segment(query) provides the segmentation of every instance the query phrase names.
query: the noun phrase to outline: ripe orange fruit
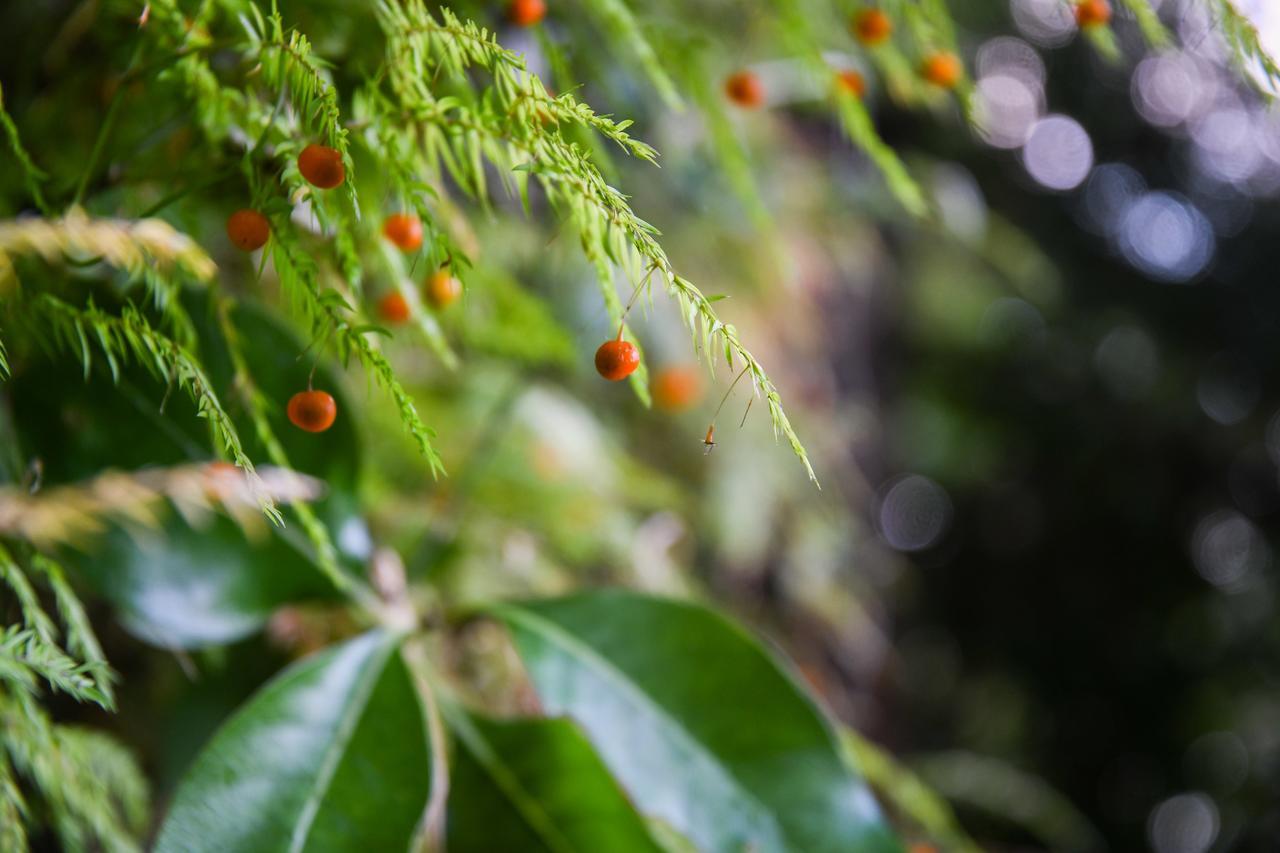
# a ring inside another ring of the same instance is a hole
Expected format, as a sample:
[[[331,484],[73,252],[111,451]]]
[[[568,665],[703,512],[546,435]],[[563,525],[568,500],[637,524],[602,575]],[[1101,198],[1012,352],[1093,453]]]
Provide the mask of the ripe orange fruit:
[[[941,51],[931,54],[925,58],[921,66],[921,76],[930,83],[944,89],[952,89],[958,84],[962,77],[964,69],[958,57],[950,52]]]
[[[698,401],[702,392],[701,372],[693,365],[666,367],[656,373],[651,387],[654,403],[659,409],[669,412],[678,412],[688,408]]]
[[[302,177],[314,186],[323,189],[332,189],[342,184],[345,179],[345,169],[340,152],[332,148],[316,144],[310,144],[303,149],[298,157],[297,164]]]
[[[737,71],[728,77],[725,83],[725,92],[728,98],[739,106],[746,108],[754,108],[759,106],[763,103],[765,94],[763,85],[757,75],[749,71]]]
[[[231,242],[238,248],[247,252],[257,250],[266,244],[270,235],[269,223],[266,217],[258,211],[250,209],[241,209],[231,214],[226,223],[226,231]]]
[[[855,13],[851,21],[850,28],[856,39],[864,45],[871,46],[882,44],[891,36],[893,29],[893,23],[889,16],[880,9],[868,8]]]
[[[862,74],[855,70],[849,69],[838,72],[836,81],[838,86],[843,90],[859,98],[865,95],[867,88],[866,81]]]
[[[447,267],[443,267],[431,275],[427,280],[425,286],[425,297],[429,304],[438,310],[446,308],[453,303],[461,296],[462,286],[458,279],[451,275]]]
[[[508,7],[507,12],[509,21],[518,26],[527,27],[535,25],[542,21],[546,13],[546,5],[544,0],[512,0]]]
[[[1109,2],[1105,0],[1080,0],[1075,9],[1075,14],[1078,25],[1083,29],[1106,25],[1111,20],[1112,12]]]
[[[393,324],[403,323],[409,319],[411,313],[409,303],[403,294],[398,291],[392,291],[381,298],[377,306],[378,314],[386,321]]]
[[[325,431],[331,427],[336,417],[336,403],[333,397],[325,391],[307,390],[293,395],[287,405],[287,414],[290,421],[299,428],[309,432],[316,433]]]
[[[416,251],[423,244],[423,226],[421,220],[415,215],[403,213],[398,213],[388,216],[384,223],[383,233],[386,238],[403,251],[408,252]]]
[[[640,363],[639,350],[631,342],[619,339],[605,341],[598,349],[595,355],[595,367],[602,377],[610,381],[620,381],[635,371]]]

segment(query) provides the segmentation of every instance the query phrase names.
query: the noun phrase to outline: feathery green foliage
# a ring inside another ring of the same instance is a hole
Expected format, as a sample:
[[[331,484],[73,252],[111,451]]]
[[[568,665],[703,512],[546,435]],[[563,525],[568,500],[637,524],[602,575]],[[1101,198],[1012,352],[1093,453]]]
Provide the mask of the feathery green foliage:
[[[109,314],[93,305],[80,309],[49,294],[43,294],[26,303],[30,313],[48,325],[51,340],[67,351],[79,354],[87,380],[93,364],[95,349],[107,363],[113,379],[118,379],[121,362],[137,362],[166,384],[184,390],[196,405],[199,417],[208,420],[211,431],[235,464],[243,469],[263,511],[276,522],[281,520],[272,500],[262,487],[251,460],[245,454],[237,432],[199,362],[178,343],[154,329],[136,308],[127,304],[119,316]]]
[[[36,554],[31,561],[32,567],[44,575],[53,589],[66,628],[68,648],[81,659],[75,659],[59,646],[59,628],[44,610],[32,585],[23,569],[5,546],[0,546],[0,581],[16,595],[22,615],[22,623],[6,626],[0,642],[0,680],[33,695],[39,689],[41,681],[79,701],[91,702],[109,710],[115,706],[111,686],[114,677],[102,656],[101,649],[77,599],[66,583],[59,567],[51,559]]]
[[[141,835],[146,823],[147,784],[131,755],[106,735],[54,723],[28,693],[6,690],[4,677],[0,674],[0,814],[18,815],[19,827],[6,827],[15,851],[26,851],[26,831],[35,826],[35,802],[66,850],[102,849],[114,853],[132,853],[141,849]],[[25,798],[16,780],[27,781],[32,799]]]
[[[80,268],[102,265],[122,270],[132,282],[141,283],[152,303],[178,342],[190,347],[195,337],[192,323],[179,301],[183,281],[207,282],[216,274],[216,266],[196,242],[160,219],[125,220],[88,217],[80,208],[73,208],[61,219],[25,219],[0,224],[0,297],[21,284],[17,271],[24,258],[38,258],[51,266],[74,265]]]
[[[139,850],[137,837],[145,821],[146,785],[131,757],[107,736],[54,724],[37,701],[46,688],[113,711],[112,681],[116,678],[107,665],[81,605],[56,562],[32,551],[28,569],[42,575],[52,590],[66,635],[66,652],[59,643],[60,628],[42,606],[36,588],[9,549],[0,544],[0,585],[14,592],[23,622],[0,628],[0,843],[3,850],[25,851],[38,813],[46,816],[66,849],[87,849],[95,839],[105,850]],[[41,808],[35,811],[24,790],[33,793]]]
[[[377,327],[352,325],[352,308],[343,295],[334,288],[322,285],[316,264],[280,223],[273,245],[272,257],[275,269],[285,290],[311,319],[317,340],[323,345],[331,342],[340,361],[347,363],[353,356],[387,392],[395,404],[402,420],[434,474],[438,476],[444,473],[443,465],[432,443],[434,432],[422,422],[412,398],[404,388],[384,355],[372,345],[366,335],[378,331]]]
[[[604,270],[616,265],[638,289],[649,289],[656,274],[665,290],[678,301],[682,315],[704,357],[713,365],[722,352],[731,369],[740,362],[750,375],[754,392],[765,398],[775,432],[783,436],[816,483],[808,456],[782,408],[780,396],[761,365],[742,344],[734,327],[721,321],[705,296],[692,283],[677,274],[657,239],[657,229],[634,214],[623,194],[607,184],[585,152],[545,126],[539,117],[546,114],[551,122],[579,122],[644,160],[654,160],[654,150],[625,134],[627,125],[599,116],[568,94],[551,99],[520,57],[500,47],[489,33],[471,22],[462,22],[446,8],[436,17],[420,2],[412,0],[402,5],[382,1],[377,9],[388,40],[388,108],[397,110],[383,120],[407,120],[405,133],[417,134],[427,168],[437,172],[442,164],[461,185],[482,199],[487,193],[484,160],[492,163],[504,177],[511,174],[522,196],[529,174],[538,180],[552,206],[566,216],[577,232],[585,255],[596,266],[606,292],[613,287]],[[427,83],[439,70],[460,82],[471,66],[491,73],[493,85],[464,111],[462,95],[437,98]],[[621,306],[606,297],[612,318],[621,325]]]
[[[1267,85],[1256,85],[1257,90],[1270,100],[1274,100],[1280,92],[1280,65],[1262,46],[1256,26],[1238,10],[1232,0],[1207,0],[1212,17],[1216,20],[1217,29],[1222,35],[1236,63],[1242,70],[1247,78],[1257,84],[1255,73],[1261,74]]]

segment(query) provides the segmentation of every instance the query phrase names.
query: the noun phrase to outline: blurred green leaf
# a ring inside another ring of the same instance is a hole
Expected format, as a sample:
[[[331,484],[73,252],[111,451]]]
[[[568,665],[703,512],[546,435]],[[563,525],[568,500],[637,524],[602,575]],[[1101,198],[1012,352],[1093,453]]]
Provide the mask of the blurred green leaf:
[[[406,850],[429,795],[430,760],[421,706],[398,650],[399,637],[375,630],[301,661],[271,680],[219,730],[181,782],[156,844],[156,851],[290,850],[295,851]]]
[[[453,709],[446,715],[459,743],[450,785],[447,847],[453,853],[485,853],[496,850],[561,853],[605,851],[660,851],[642,821],[577,725],[565,719],[494,720]]]
[[[834,731],[810,698],[764,649],[739,627],[702,606],[619,591],[604,591],[533,603],[496,606],[493,611],[507,624],[547,713],[572,715],[585,729],[604,760],[643,812],[660,817],[707,851],[891,851],[901,849],[866,786],[843,761]]]
[[[64,561],[118,608],[122,622],[135,636],[164,648],[195,648],[230,643],[258,630],[280,604],[333,595],[333,588],[300,549],[275,532],[264,529],[257,541],[250,539],[228,518],[211,516],[206,527],[194,528],[175,518],[158,530],[129,532],[117,529],[90,544],[83,553],[66,553]]]

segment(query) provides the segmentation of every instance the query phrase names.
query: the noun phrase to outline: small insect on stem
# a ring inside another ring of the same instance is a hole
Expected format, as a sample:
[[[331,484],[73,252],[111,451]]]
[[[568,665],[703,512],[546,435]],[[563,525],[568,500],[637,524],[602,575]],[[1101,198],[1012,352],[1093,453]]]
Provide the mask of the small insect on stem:
[[[716,444],[714,440],[714,423],[709,426],[703,441],[704,447],[705,445],[704,455],[709,455],[714,448]]]

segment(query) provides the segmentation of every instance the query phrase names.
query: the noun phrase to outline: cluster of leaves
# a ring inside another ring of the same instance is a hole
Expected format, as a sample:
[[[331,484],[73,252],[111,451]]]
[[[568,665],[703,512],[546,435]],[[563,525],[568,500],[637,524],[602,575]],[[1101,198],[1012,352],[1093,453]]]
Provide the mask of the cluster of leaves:
[[[654,229],[610,182],[609,146],[645,164],[657,161],[654,149],[568,92],[553,96],[522,58],[476,22],[416,0],[379,0],[374,9],[383,52],[345,104],[332,69],[274,7],[267,15],[249,0],[203,3],[193,15],[175,0],[158,0],[143,7],[135,50],[64,215],[6,111],[0,119],[38,216],[0,224],[0,291],[8,349],[0,343],[0,378],[47,357],[126,388],[132,370],[185,395],[206,432],[193,451],[226,454],[245,474],[211,482],[207,465],[117,475],[33,497],[0,490],[0,533],[21,559],[0,548],[0,571],[22,618],[0,636],[0,815],[6,847],[25,848],[25,827],[49,824],[67,847],[133,848],[145,822],[145,786],[129,758],[109,739],[55,724],[37,699],[44,688],[110,709],[112,678],[78,599],[48,550],[128,520],[162,527],[167,555],[241,556],[241,542],[223,549],[220,521],[196,531],[211,508],[248,527],[245,496],[279,524],[286,502],[307,542],[271,528],[249,591],[210,572],[192,609],[219,616],[220,595],[253,601],[232,619],[184,625],[135,599],[133,582],[164,561],[129,540],[75,562],[101,581],[137,635],[172,648],[224,643],[260,628],[274,606],[306,597],[343,596],[365,632],[303,660],[271,679],[211,740],[183,780],[158,838],[161,851],[358,844],[390,848],[444,844],[456,850],[893,850],[899,843],[858,768],[859,764],[911,834],[970,849],[946,806],[884,755],[839,732],[784,666],[737,627],[703,607],[622,592],[480,607],[435,636],[418,634],[419,612],[399,577],[360,581],[329,530],[352,520],[356,479],[326,478],[334,494],[326,505],[314,484],[280,489],[273,476],[306,467],[279,431],[279,391],[303,353],[352,365],[382,388],[431,475],[444,473],[436,436],[386,350],[397,342],[369,318],[374,289],[387,284],[412,295],[411,270],[420,261],[468,275],[474,259],[449,194],[456,190],[484,209],[503,202],[492,176],[530,213],[545,205],[573,234],[596,277],[612,323],[635,340],[621,293],[670,295],[703,358],[743,375],[810,477],[817,478],[771,379],[709,297],[676,271]],[[132,219],[89,215],[101,160],[129,81],[163,85],[202,136],[213,166]],[[749,167],[701,55],[666,61],[680,39],[654,43],[623,0],[589,0],[588,15],[633,58],[667,105],[682,104],[681,87],[703,108],[732,184],[749,185]],[[264,295],[242,296],[223,279],[200,244],[154,216],[234,178],[272,226],[257,278]],[[484,619],[506,626],[542,712],[505,720],[480,712],[478,690],[449,665],[457,636]],[[904,34],[871,55],[893,91],[925,99],[909,55],[956,46],[954,27],[943,2],[886,2]],[[458,334],[475,348],[554,365],[570,348],[537,299],[490,276],[493,303],[543,331],[500,346],[481,329]],[[880,170],[908,213],[924,217],[930,204],[893,151],[879,138],[863,101],[836,89],[834,115]],[[786,47],[814,77],[831,78],[824,38],[832,11],[779,0],[774,11]],[[408,262],[378,242],[378,180],[424,223],[429,238],[421,256]],[[317,193],[297,172],[296,154],[311,141],[337,149],[349,176],[341,192]],[[459,363],[441,322],[413,298],[416,327],[443,366]],[[42,607],[29,575],[39,576],[57,604],[66,640]],[[161,500],[178,507],[193,529],[175,529],[151,516]],[[265,588],[300,565],[321,584]],[[1223,26],[1237,51],[1256,51],[1256,33]],[[1136,0],[1129,5],[1154,42],[1158,21]],[[267,321],[257,314],[271,285],[282,295]],[[556,43],[539,34],[553,66],[569,67]],[[293,343],[283,317],[305,328],[306,346]],[[346,461],[330,447],[321,455],[330,472]],[[632,386],[647,401],[647,375],[639,370]],[[279,470],[254,468],[257,452]],[[250,774],[252,795],[234,779]]]

